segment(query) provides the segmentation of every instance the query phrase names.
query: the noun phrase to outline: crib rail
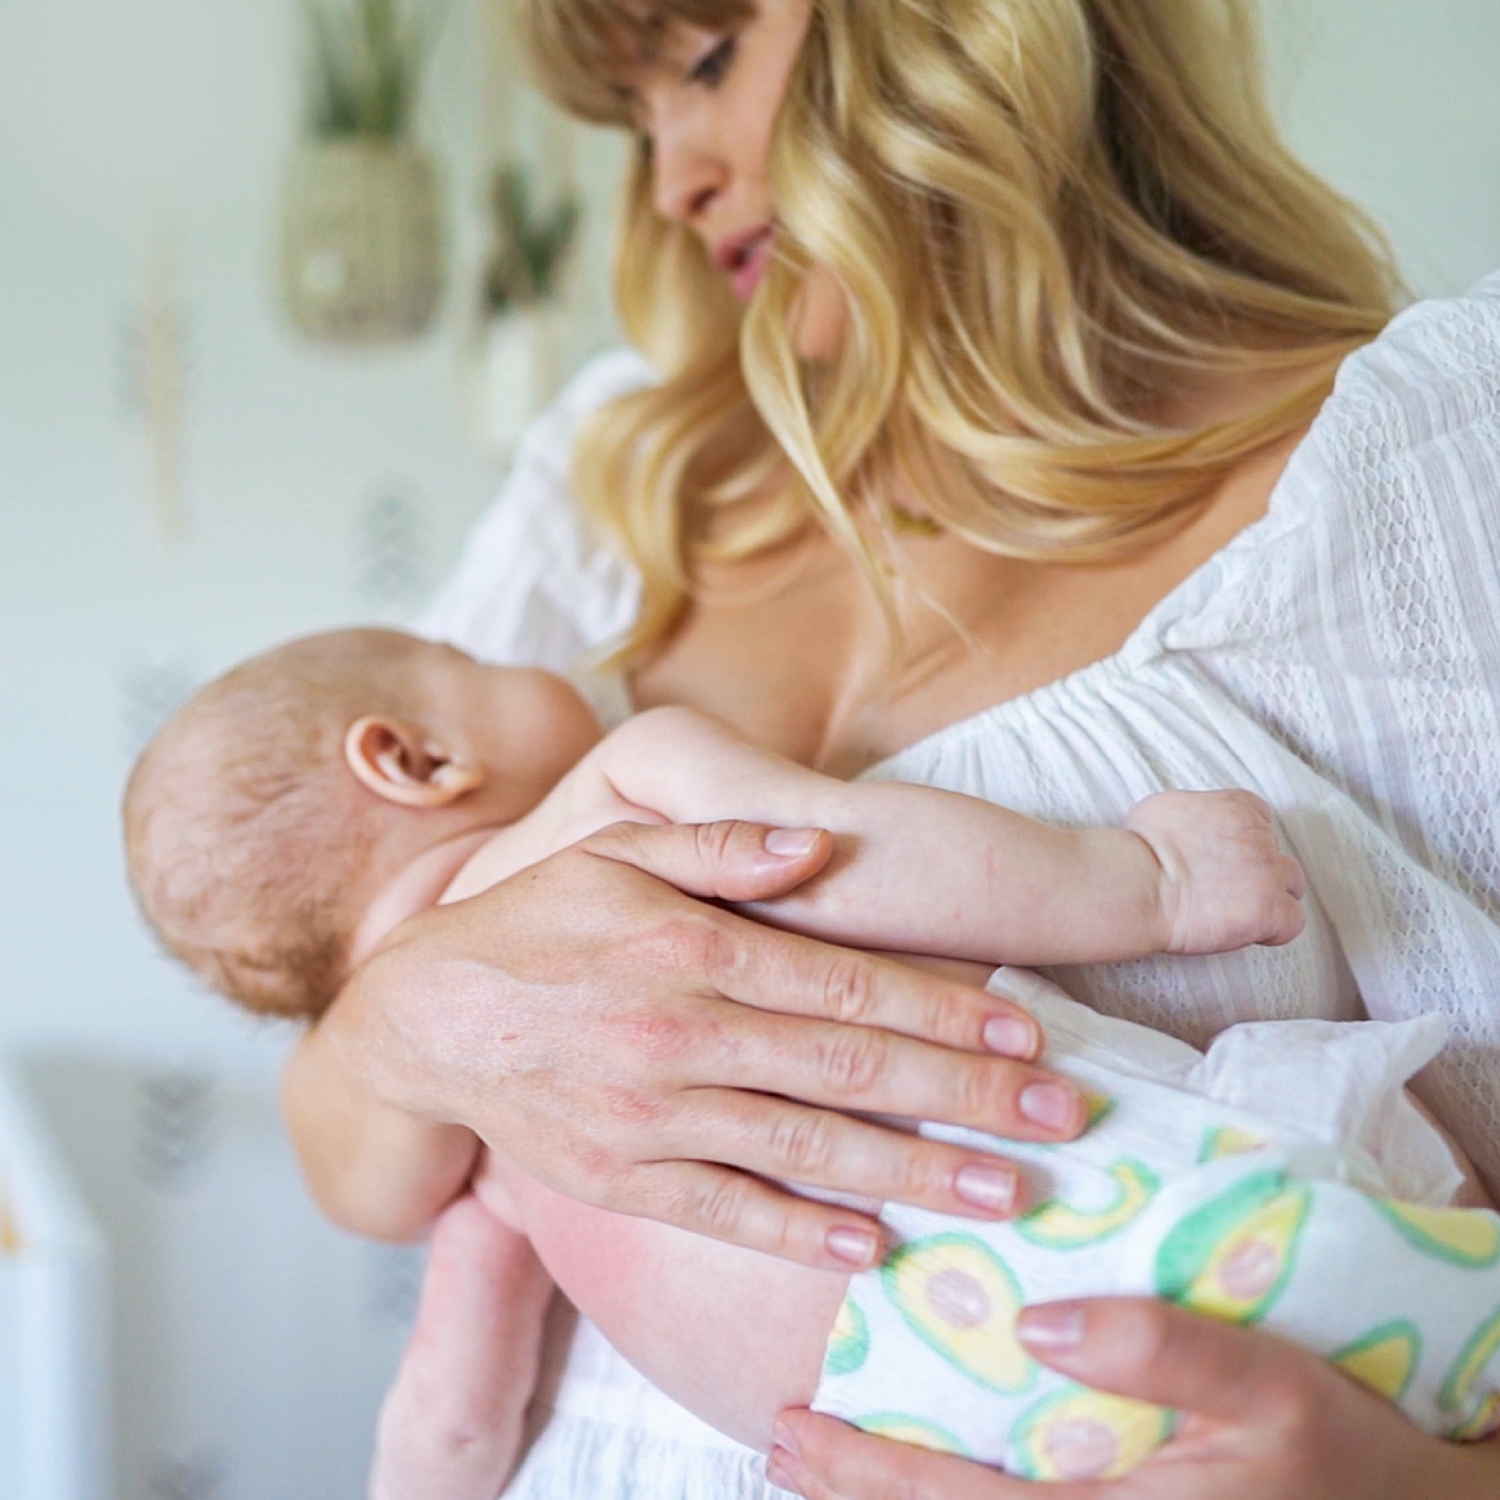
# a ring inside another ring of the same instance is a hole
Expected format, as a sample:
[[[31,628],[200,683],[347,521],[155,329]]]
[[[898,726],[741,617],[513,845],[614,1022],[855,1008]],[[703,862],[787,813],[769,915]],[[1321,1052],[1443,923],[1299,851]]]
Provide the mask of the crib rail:
[[[22,1500],[111,1500],[109,1392],[107,1346],[108,1292],[105,1242],[35,1108],[18,1071],[0,1059],[0,1496]]]

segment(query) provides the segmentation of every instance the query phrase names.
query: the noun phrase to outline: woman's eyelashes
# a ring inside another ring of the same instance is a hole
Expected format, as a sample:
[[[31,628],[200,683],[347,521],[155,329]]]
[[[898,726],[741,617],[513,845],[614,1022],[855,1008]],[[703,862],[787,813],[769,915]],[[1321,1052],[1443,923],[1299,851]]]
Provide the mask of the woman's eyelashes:
[[[717,88],[727,75],[733,63],[737,48],[737,37],[730,35],[715,45],[694,64],[688,75],[690,82],[711,90]]]

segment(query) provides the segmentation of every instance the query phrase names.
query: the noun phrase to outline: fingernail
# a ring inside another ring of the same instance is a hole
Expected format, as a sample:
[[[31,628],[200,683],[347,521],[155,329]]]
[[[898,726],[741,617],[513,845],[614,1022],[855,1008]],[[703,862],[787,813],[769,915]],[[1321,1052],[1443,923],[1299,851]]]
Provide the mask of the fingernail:
[[[1016,1321],[1016,1333],[1021,1342],[1034,1349],[1055,1352],[1078,1348],[1082,1343],[1085,1331],[1085,1314],[1083,1308],[1074,1303],[1053,1303],[1030,1306],[1022,1310]]]
[[[766,851],[778,857],[791,858],[804,856],[811,852],[817,843],[820,830],[804,830],[774,829],[765,834],[764,845]]]
[[[1034,1053],[1036,1042],[1036,1028],[1020,1018],[1009,1016],[994,1016],[986,1022],[983,1029],[983,1038],[986,1045],[991,1051],[1011,1057],[1030,1058]]]
[[[1018,1101],[1021,1113],[1030,1121],[1050,1130],[1062,1131],[1070,1128],[1078,1117],[1080,1105],[1078,1097],[1072,1089],[1058,1083],[1034,1083],[1023,1090]]]
[[[777,1448],[783,1449],[794,1458],[802,1458],[800,1446],[793,1432],[784,1422],[778,1420],[773,1427],[773,1441]]]
[[[879,1254],[879,1239],[873,1232],[846,1227],[833,1229],[827,1236],[826,1244],[830,1254],[841,1262],[860,1269],[873,1265]]]
[[[959,1197],[976,1207],[999,1214],[1012,1212],[1016,1202],[1019,1186],[1016,1174],[1002,1169],[985,1165],[968,1165],[959,1170],[955,1178],[955,1191]]]
[[[766,1469],[766,1478],[771,1485],[777,1488],[800,1493],[796,1477],[791,1468],[794,1461],[790,1455],[779,1449],[773,1451],[767,1460]]]

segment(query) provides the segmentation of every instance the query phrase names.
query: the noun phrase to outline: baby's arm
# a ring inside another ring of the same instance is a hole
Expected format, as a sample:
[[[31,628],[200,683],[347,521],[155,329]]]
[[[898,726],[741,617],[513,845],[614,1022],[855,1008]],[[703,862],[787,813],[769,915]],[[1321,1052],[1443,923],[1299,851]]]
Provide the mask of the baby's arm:
[[[369,1488],[370,1500],[496,1500],[520,1455],[526,1411],[535,1388],[540,1363],[544,1323],[555,1287],[528,1240],[470,1193],[446,1208],[434,1228],[416,1323],[394,1383],[382,1406]]]
[[[639,716],[608,737],[565,780],[551,817],[576,828],[593,802],[640,809],[682,824],[738,819],[789,829],[827,829],[838,849],[825,874],[793,895],[755,910],[772,923],[848,945],[944,955],[996,964],[1076,963],[1136,957],[1158,952],[1201,953],[1290,940],[1301,930],[1301,871],[1277,846],[1268,809],[1246,792],[1168,793],[1146,799],[1131,811],[1124,828],[1059,829],[979,799],[907,783],[839,782],[765,751],[719,721],[686,709],[658,709]]]

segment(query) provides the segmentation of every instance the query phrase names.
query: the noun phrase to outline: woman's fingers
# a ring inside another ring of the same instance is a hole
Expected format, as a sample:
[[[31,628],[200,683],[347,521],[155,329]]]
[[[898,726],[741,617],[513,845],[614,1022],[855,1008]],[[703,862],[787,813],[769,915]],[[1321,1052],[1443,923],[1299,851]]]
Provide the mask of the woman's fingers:
[[[1003,1159],[888,1129],[835,1113],[730,1090],[701,1090],[684,1105],[676,1121],[676,1139],[683,1155],[706,1155],[756,1174],[881,1202],[895,1200],[940,1212],[992,1219],[1006,1218],[1025,1207],[1025,1180],[1017,1167]]]
[[[1215,1321],[1150,1298],[1107,1298],[1035,1305],[1024,1310],[1017,1321],[1017,1335],[1038,1360],[1090,1387],[1193,1413],[1232,1425],[1243,1421],[1251,1413],[1262,1419],[1290,1406],[1327,1371],[1313,1355],[1259,1331]]]
[[[691,958],[725,998],[762,1009],[894,1031],[954,1048],[1032,1059],[1043,1046],[1040,1029],[1021,1007],[1003,998],[875,955],[838,948],[730,914],[707,912],[703,926],[690,935]],[[768,854],[765,840],[785,830],[736,822],[692,827],[619,824],[577,845],[581,852],[629,865],[698,897],[740,901],[767,900],[791,890],[821,870],[834,849],[830,835],[808,830],[806,852],[790,856]]]
[[[941,1121],[1017,1140],[1052,1142],[1077,1136],[1087,1121],[1087,1105],[1076,1085],[1037,1066],[1002,1057],[954,1051],[879,1028],[776,1016],[743,1009],[717,1016],[719,1057],[713,1066],[718,1084],[764,1093],[772,1092],[820,1106]]]
[[[788,894],[820,871],[835,851],[832,836],[823,830],[781,830],[746,822],[728,821],[701,825],[616,824],[584,839],[577,847],[588,854],[626,864],[701,899],[741,902],[770,900]]]
[[[869,1435],[832,1419],[800,1410],[783,1413],[775,1431],[776,1446],[768,1464],[768,1479],[811,1500],[1038,1500],[1039,1490],[1045,1500],[1092,1500],[1096,1487],[1052,1484],[1041,1487],[965,1461]]]
[[[865,1270],[880,1261],[885,1245],[879,1224],[851,1210],[797,1197],[745,1173],[699,1161],[668,1161],[642,1164],[627,1172],[622,1188],[632,1206],[629,1211],[676,1227],[826,1271],[847,1272]]]

